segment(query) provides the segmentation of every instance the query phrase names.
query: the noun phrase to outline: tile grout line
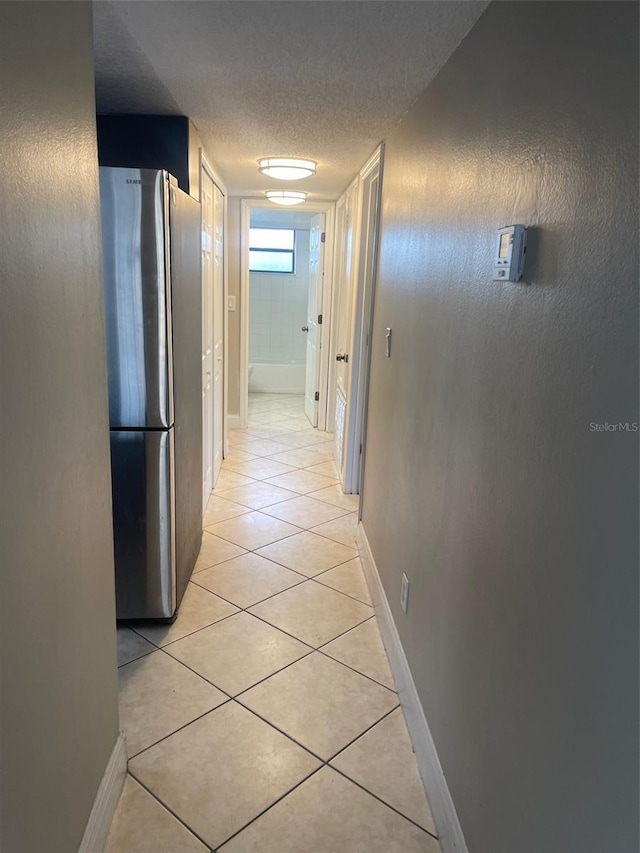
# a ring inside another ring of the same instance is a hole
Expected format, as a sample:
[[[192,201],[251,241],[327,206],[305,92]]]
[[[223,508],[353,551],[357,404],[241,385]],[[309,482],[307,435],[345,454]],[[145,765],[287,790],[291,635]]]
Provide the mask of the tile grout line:
[[[285,798],[306,782],[314,775],[325,767],[329,768],[397,814],[437,841],[440,840],[419,824],[405,815],[396,808],[330,763],[352,746],[361,738],[373,729],[401,707],[399,703],[383,715],[328,759],[324,759],[302,744],[252,709],[239,702],[237,703],[264,722],[321,761],[321,765],[281,796],[229,837],[215,849],[214,853],[221,850],[227,843],[246,829]]]
[[[399,703],[371,724],[329,758],[325,759],[315,753],[309,748],[249,707],[232,697],[215,708],[196,718],[133,756],[129,760],[133,759],[197,721],[226,705],[234,702],[288,739],[322,763],[284,793],[235,832],[214,848],[210,848],[200,835],[162,800],[128,767],[127,772],[167,811],[171,814],[192,834],[210,850],[217,851],[268,811],[325,767],[329,767],[336,772],[387,807],[438,841],[434,835],[342,771],[332,765],[332,761],[348,749],[385,719],[401,707]]]
[[[163,801],[143,782],[127,767],[127,774],[131,776],[160,806],[163,809],[170,814],[192,835],[198,839],[204,846],[208,853],[215,853],[215,849],[208,844],[175,812]]]
[[[268,720],[256,711],[246,705],[239,699],[235,696],[231,701],[236,703],[240,707],[254,716],[292,742],[301,749],[323,764],[325,763],[324,759],[318,755],[309,747],[304,745],[294,737],[280,728],[274,723]]]
[[[296,636],[274,625],[258,615],[251,613],[246,608],[239,608],[236,612],[221,618],[162,646],[155,646],[153,650],[118,666],[118,670],[149,655],[156,651],[163,652],[174,661],[181,664],[208,684],[226,695],[232,700],[242,695],[290,666],[307,657],[314,652],[319,652],[325,657],[382,687],[397,695],[397,691],[367,674],[324,651],[324,647],[347,635],[356,628],[375,618],[375,612],[367,618],[329,640],[321,646],[313,646]],[[309,651],[245,688],[237,694],[231,695],[217,684],[171,653],[169,647],[179,642],[238,615],[240,613],[245,613],[281,633],[301,644],[307,646]]]
[[[211,569],[217,568],[235,559],[245,556],[246,554],[253,553],[274,564],[279,567],[286,569],[300,575],[309,580],[314,579],[318,576],[341,566],[359,557],[359,554],[356,549],[352,549],[355,551],[355,557],[351,556],[344,560],[318,572],[313,576],[306,575],[298,570],[293,568],[270,557],[267,557],[259,553],[263,549],[268,547],[272,544],[283,541],[285,540],[277,540],[274,542],[253,550],[245,550],[243,554],[236,555],[236,557],[232,557],[214,564],[192,572],[191,579],[195,575]],[[302,530],[303,533],[312,531],[306,530]],[[298,534],[293,534],[292,536],[300,535]],[[293,537],[284,537],[288,539]],[[342,543],[333,543],[337,545]],[[343,547],[349,547],[348,545]]]
[[[127,757],[127,766],[128,772],[130,762],[139,757],[144,753],[155,747],[201,719],[233,701],[232,697],[222,691],[227,698],[214,707],[211,708],[175,729],[175,730],[165,735],[132,755]],[[207,681],[202,676],[198,676],[204,681]]]
[[[332,656],[323,650],[323,647],[317,646],[313,646],[290,633],[279,628],[261,617],[240,607],[235,613],[231,613],[223,618],[197,629],[189,634],[172,641],[164,646],[157,646],[153,651],[163,652],[172,660],[183,666],[207,684],[229,697],[215,707],[194,718],[194,719],[164,736],[149,746],[129,757],[134,759],[141,753],[164,740],[204,716],[227,704],[228,700],[236,700],[241,696],[266,681],[273,676],[282,672],[305,658],[309,657],[314,652],[318,652],[335,663],[339,664],[352,672],[365,678],[377,685],[384,688],[397,696],[397,691],[391,688],[367,674]],[[177,643],[216,625],[220,624],[233,616],[237,616],[239,613],[245,613],[286,636],[307,647],[307,651],[299,657],[280,667],[237,693],[233,695],[187,663],[169,652],[169,647]],[[362,621],[350,628],[337,635],[322,645],[326,646],[340,638],[345,636],[357,628],[375,618],[375,614],[373,614]],[[133,661],[128,661],[118,669],[122,668],[141,659],[137,658]],[[141,655],[142,658],[154,652],[147,652],[147,655]]]
[[[319,503],[334,507],[337,509],[344,509],[347,514],[351,512],[358,512],[358,506],[348,509],[338,504],[322,498],[315,497],[318,493],[331,488],[331,486],[325,486],[312,492],[308,492],[304,495],[289,489],[285,489],[281,486],[274,486],[273,483],[268,483],[264,480],[256,480],[255,483],[247,483],[243,486],[231,486],[221,492],[211,491],[211,497],[217,498],[228,503],[236,504],[244,509],[252,510],[258,512],[269,506],[274,506],[279,503],[284,503],[295,498],[311,498]],[[291,497],[276,501],[257,507],[250,506],[249,504],[244,504],[237,498],[230,498],[225,496],[237,489],[242,489],[246,486],[254,486],[259,483],[286,491],[291,492]],[[210,524],[206,525],[205,529],[220,522],[215,521]],[[340,481],[330,484],[334,486],[340,486]],[[220,521],[227,521],[227,518],[221,518]],[[236,518],[237,516],[230,515],[229,518]]]
[[[358,781],[353,779],[344,772],[330,764],[331,768],[336,772],[371,796],[425,833],[435,840],[439,841],[438,837],[424,827],[376,794],[371,791]],[[402,706],[398,705],[388,716]],[[375,725],[383,721],[379,720]],[[361,737],[367,733],[365,732]]]
[[[155,648],[151,651],[144,653],[121,665],[125,666],[147,656],[156,650],[162,651],[170,658],[183,666],[209,685],[220,691],[226,698],[217,706],[196,717],[132,756],[129,760],[135,759],[148,750],[161,743],[199,720],[234,701],[240,707],[246,710],[322,763],[318,767],[286,791],[247,823],[214,848],[210,848],[204,840],[183,820],[168,807],[145,784],[141,782],[133,772],[129,771],[130,775],[146,790],[159,805],[172,815],[196,838],[214,853],[219,850],[263,815],[302,785],[324,767],[329,767],[350,782],[427,834],[434,838],[433,834],[373,793],[364,786],[352,779],[345,773],[334,767],[330,763],[371,730],[394,712],[400,707],[399,703],[376,720],[331,757],[325,760],[274,724],[243,704],[241,697],[249,691],[297,663],[312,655],[316,651],[356,674],[366,678],[375,684],[395,694],[397,700],[397,692],[371,677],[333,657],[324,651],[325,647],[348,634],[357,628],[376,618],[374,613],[328,640],[320,646],[313,646],[255,614],[250,612],[249,608],[254,607],[297,587],[301,586],[307,581],[316,581],[316,584],[344,596],[349,599],[367,607],[373,607],[369,602],[364,602],[352,595],[330,586],[317,578],[359,557],[358,549],[347,544],[356,554],[311,576],[305,575],[297,570],[257,553],[271,563],[294,573],[299,576],[300,580],[288,587],[250,604],[245,607],[241,607],[210,589],[201,585],[194,576],[201,572],[216,568],[236,559],[244,554],[224,560],[211,566],[205,567],[192,574],[190,582],[238,609],[234,612],[186,634],[162,646],[158,646],[130,625],[126,626]],[[232,696],[212,681],[193,669],[171,653],[170,647],[184,639],[222,622],[242,612],[254,617],[265,624],[307,647],[308,651],[236,694]],[[327,522],[321,522],[317,527],[334,520],[338,520],[356,512],[357,510],[345,508],[329,501],[313,497],[313,492],[303,493],[292,492],[292,496],[257,509],[253,507],[248,507],[240,502],[224,497],[224,492],[239,487],[230,487],[221,493],[217,493],[212,489],[212,496],[219,497],[247,510],[222,521],[230,520],[241,517],[249,512],[260,512],[263,516],[290,524],[300,528],[297,532],[252,549],[246,549],[245,553],[256,553],[261,549],[278,542],[282,542],[302,532],[312,532],[328,541],[345,546],[345,543],[318,532],[312,527],[304,527],[293,524],[270,514],[267,509],[299,497],[307,497],[331,507],[335,510],[341,510],[340,514]],[[230,471],[255,481],[245,485],[253,485],[259,482],[264,482],[270,478],[259,479],[236,472]],[[223,540],[242,548],[246,547],[206,529],[211,535],[218,535]],[[320,462],[305,466],[296,466],[293,470],[302,472],[317,464],[324,464]],[[306,446],[291,445],[289,451],[304,450]],[[284,451],[278,451],[278,453],[261,456],[258,453],[257,458],[267,459]],[[255,441],[270,441],[272,437],[254,438]],[[305,430],[291,430],[291,435]],[[314,490],[321,491],[329,486]],[[242,450],[242,446],[238,446],[237,450]],[[274,443],[278,442],[273,437]],[[233,455],[232,449],[229,456]]]
[[[183,664],[186,668],[193,672],[209,684],[222,692],[232,700],[235,700],[244,693],[267,680],[273,676],[283,671],[313,653],[316,650],[308,646],[308,650],[298,658],[285,664],[281,667],[248,687],[231,696],[228,691],[224,690],[205,676],[195,670],[190,666],[179,659],[174,657],[167,652],[168,655],[178,662]],[[220,704],[227,704],[225,702]]]
[[[171,641],[163,646],[156,643],[146,637],[133,627],[129,625],[130,629],[155,647],[152,651],[148,652],[140,657],[146,656],[150,654],[154,651],[163,651],[165,647],[198,633],[205,629],[228,619],[240,612],[242,608],[237,608],[235,612],[226,615],[194,630],[187,633],[183,636]],[[119,666],[121,668],[141,658],[136,658],[135,660],[129,661]],[[220,596],[216,596],[227,603],[231,604]],[[204,590],[214,595],[210,590]]]
[[[247,611],[248,613],[263,622],[273,627],[292,638],[308,645],[316,651],[320,650],[321,646],[314,646],[287,631],[274,625],[263,617],[248,610]],[[330,642],[344,636],[352,630],[375,616],[375,613],[372,614],[334,637],[326,642],[322,644],[322,646],[326,645]]]
[[[316,579],[329,571],[333,571],[330,568],[327,572],[323,572],[316,576],[309,579],[314,581],[324,587],[339,592],[349,598],[360,603],[373,608],[373,605],[371,601],[364,601],[351,594],[344,591],[331,586]],[[337,566],[333,568],[340,568]]]
[[[237,697],[230,700],[233,701],[276,730],[300,747],[327,766],[340,754],[355,743],[357,740],[376,726],[380,722],[396,710],[401,707],[399,701],[388,711],[383,714],[359,733],[335,753],[326,759],[316,753],[309,747],[297,740],[290,734],[280,728],[273,722],[264,717],[255,710],[246,705]]]
[[[247,611],[249,607],[258,606],[256,605],[261,604],[282,593],[299,586],[303,583],[310,579],[299,573],[293,570],[289,570],[299,576],[300,580],[276,592],[270,594],[263,599],[260,599],[244,607],[241,606],[227,598],[218,592],[214,592],[207,587],[203,586],[196,581],[190,581],[201,588],[219,597],[228,603],[238,608],[242,611]],[[248,552],[252,553],[256,552]]]
[[[303,528],[298,528],[295,533],[291,533],[279,538],[265,544],[260,545],[253,549],[247,548],[246,550],[252,552],[275,542],[281,541],[297,534],[297,533],[304,532]],[[227,538],[218,532],[212,534],[211,531],[206,531],[213,535],[217,536],[225,541],[240,547],[244,548],[245,546],[240,545],[232,540]],[[270,519],[279,521],[279,519],[274,519],[270,516],[268,516]],[[254,512],[260,512],[255,510],[254,510]],[[289,526],[295,526],[294,524]],[[220,523],[225,523],[223,522],[217,522]]]
[[[352,548],[357,551],[355,547],[347,544],[337,539],[333,539],[329,536],[319,532],[317,528],[330,523],[334,520],[336,521],[349,515],[355,515],[355,512],[347,512],[346,514],[326,522],[322,522],[314,527],[304,528],[289,523],[291,526],[298,527],[297,531],[258,546],[252,549],[246,548],[249,551],[255,551],[279,541],[289,538],[302,532],[311,532],[327,540],[344,546]],[[241,545],[237,542],[224,536],[221,533],[208,530],[206,532],[212,535],[217,536],[225,541],[240,547],[245,548],[246,546]],[[258,512],[275,521],[281,521],[281,520],[259,510],[252,510],[252,512]],[[240,518],[249,513],[244,513],[234,518]],[[225,522],[218,522],[215,524],[221,524]],[[233,518],[227,520],[233,521]],[[209,525],[211,527],[216,525]]]
[[[162,646],[156,646],[152,641],[146,640],[156,647],[153,650],[119,666],[118,669],[122,668],[141,659],[156,651],[164,652],[169,657],[176,662],[181,664],[187,669],[211,686],[223,693],[230,699],[236,698],[269,678],[301,660],[307,657],[314,652],[319,652],[328,658],[359,675],[392,692],[397,694],[397,691],[393,690],[375,679],[323,651],[323,647],[340,638],[345,636],[356,628],[376,617],[374,613],[369,616],[360,622],[329,640],[320,647],[313,646],[296,636],[269,622],[265,619],[257,615],[252,613],[246,608],[238,608],[235,612],[195,630]],[[309,651],[280,668],[270,673],[266,676],[233,696],[217,684],[196,670],[191,666],[175,656],[169,651],[169,647],[183,640],[193,636],[209,628],[222,623],[239,614],[240,613],[245,613],[261,622],[271,628],[283,634],[297,642],[307,647]],[[302,584],[297,584],[294,586],[299,586]],[[226,701],[220,704],[226,704]]]
[[[225,603],[237,608],[235,612],[227,614],[187,633],[182,636],[163,645],[160,645],[144,636],[140,631],[138,626],[134,627],[129,624],[128,627],[148,642],[155,646],[157,650],[162,650],[165,645],[169,645],[187,637],[204,629],[225,620],[229,618],[242,609],[213,592],[203,587],[198,584],[194,584],[204,591],[218,598]]]
[[[249,612],[249,608],[254,607],[267,601],[289,590],[301,586],[304,582],[314,580],[319,576],[341,566],[356,558],[352,556],[346,560],[320,572],[312,577],[307,576],[297,571],[257,553],[257,550],[266,546],[260,546],[260,548],[253,551],[246,551],[245,553],[205,568],[192,573],[189,583],[193,583],[194,585],[227,603],[237,608],[236,612],[227,615],[191,631],[181,637],[177,638],[164,645],[159,645],[147,637],[138,630],[139,626],[135,626],[130,623],[127,623],[121,627],[129,628],[131,630],[147,642],[154,646],[154,650],[161,650],[170,645],[195,634],[213,625],[223,621],[237,614],[237,612]],[[273,593],[265,598],[243,607],[228,599],[216,592],[204,586],[196,580],[193,579],[194,574],[199,574],[205,571],[216,568],[243,556],[249,553],[254,553],[277,566],[284,568],[297,574],[302,579],[297,583],[291,585],[291,586],[277,592]],[[318,581],[319,584],[325,588],[329,589],[366,606],[372,607],[372,605],[355,598],[348,594],[322,583]],[[300,642],[306,642],[287,632],[263,619],[255,614],[251,613],[250,615],[254,616],[262,621],[279,630]],[[118,668],[125,666],[151,653],[147,652],[129,661],[127,661],[122,664],[118,665]],[[328,641],[324,645],[329,643],[353,629],[350,628]],[[371,616],[361,622],[357,625],[369,620]],[[285,541],[283,540],[275,540],[278,541]],[[356,625],[352,627],[358,627]]]
[[[228,837],[219,845],[214,849],[213,853],[220,853],[223,847],[261,817],[276,805],[283,800],[322,769],[325,765],[323,763],[279,797],[272,803],[264,809],[247,823],[238,830]]]

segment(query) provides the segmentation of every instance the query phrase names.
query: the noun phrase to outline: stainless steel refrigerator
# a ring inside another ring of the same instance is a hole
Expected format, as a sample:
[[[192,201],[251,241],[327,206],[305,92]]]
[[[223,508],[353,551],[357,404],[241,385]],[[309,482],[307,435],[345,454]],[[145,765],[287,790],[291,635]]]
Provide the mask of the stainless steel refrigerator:
[[[175,180],[166,171],[100,167],[100,183],[111,448],[117,615],[119,619],[172,618],[176,613],[200,549],[202,530],[201,294],[200,249],[200,204],[178,188]]]

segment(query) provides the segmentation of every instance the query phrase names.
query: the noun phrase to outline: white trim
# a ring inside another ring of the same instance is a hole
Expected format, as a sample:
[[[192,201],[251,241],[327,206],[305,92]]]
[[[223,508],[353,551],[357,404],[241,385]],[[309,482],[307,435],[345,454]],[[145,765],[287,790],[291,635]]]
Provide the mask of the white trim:
[[[127,772],[127,757],[125,735],[121,732],[114,746],[96,795],[78,853],[103,853],[112,820],[116,810]]]
[[[347,433],[348,419],[347,403],[352,376],[351,367],[344,368],[345,378],[345,385],[341,399],[344,404],[340,411],[340,429],[338,430],[336,420],[338,408],[337,380],[337,370],[334,356],[338,354],[339,345],[346,352],[350,354],[354,320],[356,283],[358,232],[358,216],[359,176],[357,175],[336,203],[335,218],[333,289],[331,324],[329,395],[328,417],[331,416],[330,424],[334,427],[334,442],[340,439],[340,447],[335,448],[335,456],[339,461],[339,475],[343,491],[349,492],[346,486]],[[340,324],[339,311],[346,308],[347,339],[338,342],[337,333]],[[351,249],[347,253],[347,243],[350,230]],[[338,222],[341,228],[338,233]]]
[[[239,429],[243,428],[241,425],[241,420],[240,415],[233,415],[227,414],[226,418],[227,420],[227,426],[229,430],[235,429]]]
[[[366,455],[367,412],[368,404],[374,309],[378,267],[378,251],[381,217],[384,142],[382,143],[361,174],[361,185],[364,199],[364,193],[372,190],[367,184],[370,178],[378,182],[372,210],[370,198],[368,216],[373,218],[372,233],[366,235],[366,242],[362,247],[367,269],[362,272],[363,280],[362,291],[362,326],[359,343],[357,393],[354,405],[356,420],[355,430],[360,442],[360,448],[357,456],[354,449],[352,486],[354,491],[362,492],[364,477],[364,463]],[[361,518],[362,504],[360,504],[358,518]],[[365,240],[365,232],[361,231],[361,239]]]
[[[206,171],[223,196],[223,304],[224,308],[223,315],[223,400],[222,404],[223,438],[223,458],[228,457],[228,440],[227,403],[229,398],[228,387],[229,342],[228,321],[228,258],[229,254],[228,247],[228,193],[225,182],[206,156],[204,148],[200,147],[200,200],[202,196],[202,171]]]
[[[200,148],[201,163],[209,174],[209,175],[221,191],[226,198],[228,194],[226,184],[219,173],[208,158],[203,148]]]
[[[336,360],[331,355],[336,352],[337,319],[336,296],[336,285],[339,279],[340,272],[339,265],[341,261],[342,251],[340,247],[343,237],[342,232],[337,232],[341,207],[344,208],[345,204],[346,192],[335,202],[334,217],[334,230],[333,251],[331,301],[328,314],[331,326],[330,331],[329,354],[327,376],[327,392],[326,425],[330,427],[327,431],[334,433],[336,392]]]
[[[334,226],[335,202],[308,201],[295,207],[295,211],[325,213],[325,243],[323,301],[323,319],[321,339],[320,386],[319,390],[320,396],[318,407],[318,429],[327,430],[328,380],[329,372],[331,321],[331,305],[333,286]],[[248,426],[249,305],[248,241],[250,225],[250,209],[263,209],[274,210],[274,204],[264,199],[241,198],[240,232],[240,330],[239,387],[240,429]]]
[[[323,272],[324,279],[323,288],[322,314],[323,318],[321,340],[321,346],[322,350],[320,362],[319,391],[318,420],[318,430],[331,432],[333,425],[327,418],[327,413],[329,405],[329,377],[332,351],[330,347],[332,319],[331,309],[333,296],[333,266],[335,235],[335,203],[331,203],[325,212],[325,248]]]
[[[248,250],[248,239],[250,227],[250,212],[252,205],[251,201],[242,198],[240,214],[240,238],[239,242],[240,258],[240,289],[239,293],[240,307],[240,317],[239,398],[239,415],[240,423],[239,428],[246,428],[248,424],[248,411],[249,329],[249,287]]]
[[[368,380],[370,344],[369,340],[373,315],[373,303],[376,281],[376,260],[379,224],[383,145],[380,144],[359,173],[356,213],[356,229],[354,233],[354,289],[352,307],[351,340],[349,349],[351,364],[347,403],[345,430],[344,492],[349,493],[358,493],[361,485],[361,467],[366,415],[365,408]],[[375,196],[371,195],[371,185],[374,180],[379,181]]]
[[[381,634],[398,691],[400,700],[421,775],[436,826],[442,853],[468,853],[468,849],[428,724],[398,633],[364,528],[360,522],[357,531],[357,542],[363,569],[371,595]]]

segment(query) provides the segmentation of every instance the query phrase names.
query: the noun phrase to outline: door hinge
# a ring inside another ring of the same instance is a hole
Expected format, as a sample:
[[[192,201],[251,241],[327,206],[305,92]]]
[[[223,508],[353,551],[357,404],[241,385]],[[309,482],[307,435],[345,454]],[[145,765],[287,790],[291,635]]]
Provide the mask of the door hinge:
[[[318,315],[318,319],[317,321],[318,325],[322,325],[323,319],[323,315],[321,314]]]
[[[326,232],[321,232],[321,234],[320,239],[321,243],[325,243],[326,239]]]
[[[319,401],[320,397],[319,393],[320,392],[316,391],[314,396],[314,400],[317,401]]]

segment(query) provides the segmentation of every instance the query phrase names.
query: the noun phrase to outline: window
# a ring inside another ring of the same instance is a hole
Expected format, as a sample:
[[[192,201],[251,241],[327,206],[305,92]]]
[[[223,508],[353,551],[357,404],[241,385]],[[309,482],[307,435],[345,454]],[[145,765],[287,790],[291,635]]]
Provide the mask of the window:
[[[295,258],[294,247],[294,229],[250,228],[249,247],[249,270],[253,272],[268,272],[294,274],[294,263]]]

